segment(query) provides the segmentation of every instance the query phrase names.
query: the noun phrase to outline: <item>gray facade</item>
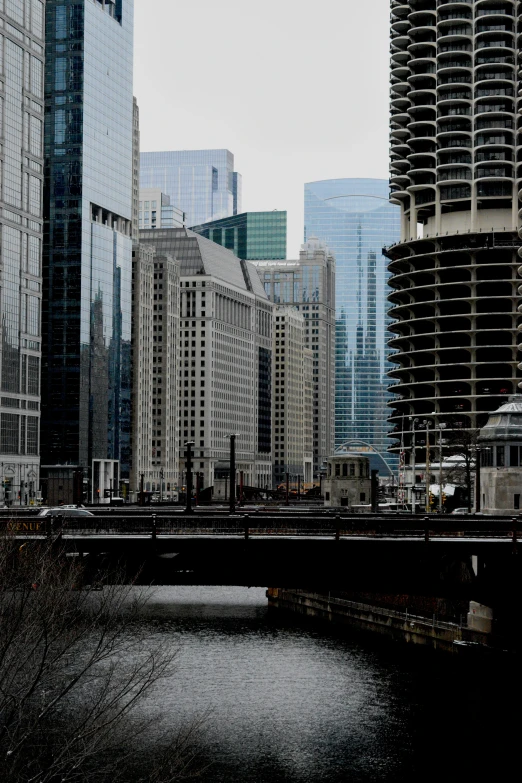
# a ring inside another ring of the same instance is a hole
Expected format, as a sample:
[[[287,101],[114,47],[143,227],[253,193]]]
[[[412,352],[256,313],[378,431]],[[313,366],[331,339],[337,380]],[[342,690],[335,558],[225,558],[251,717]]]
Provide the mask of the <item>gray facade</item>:
[[[90,475],[93,460],[119,460],[123,479],[128,477],[130,454],[132,228],[133,206],[133,106],[132,83],[133,29],[133,0],[100,3],[92,0],[48,0],[46,14],[46,107],[45,148],[47,189],[45,199],[43,347],[45,357],[42,381],[43,411],[42,436],[46,465],[74,464]]]
[[[0,37],[0,117],[3,121],[0,128],[0,144],[2,152],[0,205],[1,263],[2,278],[0,300],[2,335],[0,354],[0,455],[1,475],[0,504],[25,505],[35,501],[39,485],[39,444],[42,274],[41,269],[43,169],[43,122],[44,4],[40,2],[26,3],[24,16],[24,3],[10,3],[0,4],[1,33]]]
[[[445,425],[448,436],[463,429],[474,433],[515,389],[521,377],[517,277],[522,230],[519,152],[521,138],[517,102],[521,84],[518,66],[517,3],[474,0],[455,4],[411,1],[391,5],[390,140],[390,198],[401,210],[401,240],[388,249],[391,291],[389,295],[394,369],[390,372],[396,397],[390,405],[395,450],[415,462],[415,420],[424,417]]]

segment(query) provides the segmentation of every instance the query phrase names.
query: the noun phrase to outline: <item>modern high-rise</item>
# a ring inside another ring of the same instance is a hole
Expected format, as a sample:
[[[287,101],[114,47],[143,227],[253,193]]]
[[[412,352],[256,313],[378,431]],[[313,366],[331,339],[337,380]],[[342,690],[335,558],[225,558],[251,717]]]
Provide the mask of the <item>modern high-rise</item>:
[[[178,356],[180,421],[180,470],[185,472],[184,443],[193,442],[194,471],[202,474],[204,487],[213,486],[215,480],[229,475],[230,434],[236,434],[236,464],[238,472],[242,470],[245,485],[264,487],[271,485],[272,475],[271,420],[272,306],[251,263],[238,259],[228,250],[185,228],[145,230],[140,232],[140,241],[155,246],[157,254],[173,256],[180,264],[179,342]]]
[[[1,473],[0,503],[27,505],[34,501],[39,485],[40,464],[39,449],[42,273],[41,269],[43,165],[43,136],[44,2],[25,3],[15,2],[0,3],[0,72],[2,76],[0,98],[0,144],[2,152],[0,206],[1,264],[0,312],[2,327],[2,341],[0,357],[0,451]]]
[[[517,129],[517,98],[521,86],[517,63],[520,3],[501,0],[457,2],[413,1],[391,3],[391,199],[401,210],[401,241],[388,249],[394,338],[391,342],[395,399],[392,406],[395,446],[410,455],[414,429],[427,421],[433,426],[444,424],[447,432],[456,429],[477,430],[514,390],[520,377],[517,332],[517,275],[520,222],[520,133]]]
[[[214,150],[194,150],[151,152],[141,152],[140,188],[156,188],[171,198],[171,202],[186,214],[186,224],[190,226],[235,215],[241,212],[241,175],[234,171],[234,155],[224,148]]]
[[[140,140],[139,117],[139,108],[135,96],[133,99],[133,149],[132,153],[133,159],[132,203],[133,214],[132,215],[132,237],[133,243],[139,242],[139,182],[140,160]]]
[[[170,197],[156,188],[144,188],[139,191],[139,229],[174,228],[185,226],[185,216],[182,210],[172,204]]]
[[[81,470],[89,481],[93,499],[109,485],[117,492],[119,477],[128,477],[130,454],[131,390],[131,320],[133,184],[133,140],[134,126],[132,80],[133,56],[133,0],[48,0],[46,6],[45,121],[45,163],[43,287],[42,462],[49,468],[63,465]]]
[[[381,248],[399,240],[400,233],[400,210],[388,202],[388,181],[376,179],[337,179],[306,183],[305,188],[305,238],[317,237],[326,244],[335,257],[336,265],[335,292],[336,315],[335,374],[335,444],[337,448],[346,446],[365,449],[369,447],[379,453],[390,467],[396,459],[387,453],[389,424],[386,404],[392,395],[387,392],[390,349],[387,344],[389,339],[387,309],[387,264]]]
[[[247,260],[269,260],[286,259],[287,233],[287,211],[272,210],[267,212],[248,212],[209,222],[190,228],[195,232],[231,250],[237,257]]]
[[[298,260],[254,262],[268,297],[276,305],[292,305],[304,318],[305,346],[313,352],[313,477],[318,479],[321,468],[333,451],[334,446],[335,362],[335,293],[336,265],[333,256],[325,245],[313,239],[303,245]]]

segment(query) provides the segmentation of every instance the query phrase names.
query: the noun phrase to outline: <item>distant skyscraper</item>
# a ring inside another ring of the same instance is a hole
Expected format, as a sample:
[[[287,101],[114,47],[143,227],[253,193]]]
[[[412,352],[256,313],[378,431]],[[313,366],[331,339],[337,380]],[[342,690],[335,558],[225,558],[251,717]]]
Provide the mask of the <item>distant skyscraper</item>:
[[[348,441],[360,440],[376,448],[391,465],[395,458],[387,453],[388,414],[386,405],[391,396],[387,391],[389,363],[387,301],[387,264],[381,249],[400,238],[400,210],[388,202],[388,181],[371,179],[339,179],[307,183],[305,187],[305,238],[316,237],[325,242],[336,257],[336,356],[335,441],[337,448]]]
[[[234,155],[226,149],[200,150],[153,152],[141,152],[140,188],[157,188],[171,197],[171,203],[185,212],[187,225],[194,225],[238,214],[241,210],[241,175],[234,171]]]
[[[247,260],[259,260],[286,259],[287,223],[287,212],[274,210],[266,212],[248,212],[195,226],[191,230],[208,238],[232,251],[237,257]]]
[[[185,217],[183,211],[171,203],[170,197],[157,188],[145,188],[139,190],[139,229],[174,228],[183,227],[185,224]]]
[[[89,0],[48,0],[46,7],[46,120],[45,131],[46,191],[44,201],[44,302],[43,315],[42,440],[45,465],[67,464],[89,471],[94,497],[110,471],[115,490],[119,463],[123,476],[128,475],[130,451],[130,398],[131,298],[133,190],[133,0],[100,3]]]
[[[132,237],[133,243],[139,242],[139,181],[140,159],[140,141],[139,118],[139,108],[135,96],[133,99],[133,171],[132,206],[133,211],[132,220]]]
[[[27,3],[25,17],[23,2],[0,3],[1,34],[0,39],[0,71],[2,75],[2,93],[0,99],[0,115],[3,119],[3,127],[0,131],[2,154],[1,170],[3,187],[0,195],[1,269],[0,310],[2,337],[0,359],[1,408],[0,417],[1,502],[26,504],[34,498],[39,485],[39,439],[41,316],[41,268],[43,157],[43,84],[44,4],[40,2]]]
[[[313,352],[312,378],[314,391],[313,398],[313,474],[318,479],[322,465],[332,453],[334,445],[335,359],[334,353],[335,333],[335,260],[325,245],[311,239],[302,248],[298,260],[254,262],[269,298],[277,305],[292,305],[304,316],[305,346]]]

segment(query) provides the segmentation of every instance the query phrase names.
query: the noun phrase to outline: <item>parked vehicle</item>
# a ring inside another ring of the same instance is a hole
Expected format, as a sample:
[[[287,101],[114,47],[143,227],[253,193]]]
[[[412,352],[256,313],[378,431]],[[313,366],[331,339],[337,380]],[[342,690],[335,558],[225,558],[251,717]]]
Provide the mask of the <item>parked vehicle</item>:
[[[37,517],[60,516],[68,517],[91,516],[95,515],[86,509],[72,506],[59,506],[61,507],[45,508],[38,513]]]

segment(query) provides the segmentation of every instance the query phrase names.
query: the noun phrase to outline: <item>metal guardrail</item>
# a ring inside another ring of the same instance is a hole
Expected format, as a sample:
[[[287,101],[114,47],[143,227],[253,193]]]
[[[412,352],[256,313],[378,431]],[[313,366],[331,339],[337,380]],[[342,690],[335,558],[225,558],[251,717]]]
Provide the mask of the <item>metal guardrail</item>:
[[[241,536],[246,538],[262,536],[295,537],[335,537],[336,539],[352,537],[383,538],[423,538],[427,541],[440,537],[463,538],[486,538],[509,536],[516,543],[522,529],[522,519],[508,518],[440,516],[394,516],[388,517],[373,515],[308,515],[297,519],[295,514],[260,515],[250,514],[208,516],[161,516],[156,514],[138,515],[111,514],[106,516],[86,517],[68,517],[64,516],[40,517],[14,516],[0,520],[0,530],[20,535],[47,534],[52,531],[86,537],[100,535],[120,536],[124,537],[173,535],[180,536]]]

